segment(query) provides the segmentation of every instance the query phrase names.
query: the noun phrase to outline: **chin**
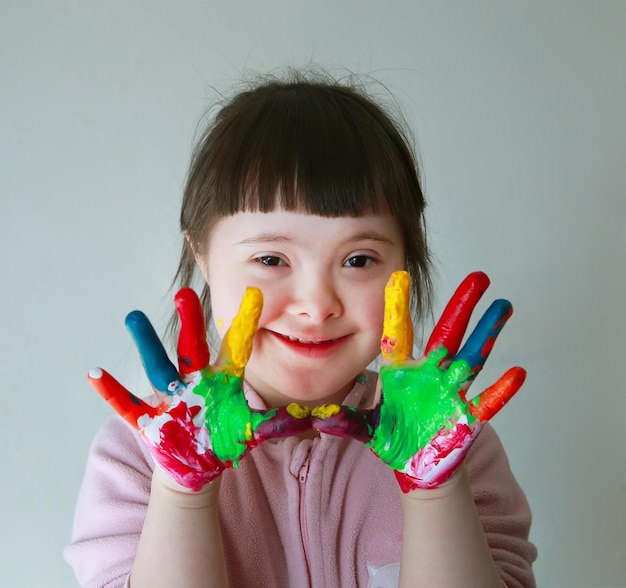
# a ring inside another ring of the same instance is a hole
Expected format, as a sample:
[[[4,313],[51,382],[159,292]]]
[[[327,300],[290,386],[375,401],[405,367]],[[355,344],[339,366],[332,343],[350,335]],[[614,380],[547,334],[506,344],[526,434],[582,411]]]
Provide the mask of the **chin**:
[[[325,378],[319,374],[293,374],[283,380],[291,383],[288,387],[280,387],[286,392],[285,396],[295,402],[313,407],[323,404],[329,404],[333,403],[340,404],[345,398],[352,388],[355,378],[363,370],[359,370],[355,375],[347,380],[345,378]]]

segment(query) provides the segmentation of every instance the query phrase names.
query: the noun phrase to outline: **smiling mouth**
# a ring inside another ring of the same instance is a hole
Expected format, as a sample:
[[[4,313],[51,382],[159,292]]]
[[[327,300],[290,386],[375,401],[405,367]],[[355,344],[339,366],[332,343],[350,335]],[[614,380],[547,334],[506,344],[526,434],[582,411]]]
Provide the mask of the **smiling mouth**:
[[[338,339],[314,340],[306,340],[297,338],[292,336],[279,334],[279,336],[292,342],[299,343],[305,345],[320,345],[332,343],[336,342]]]
[[[312,354],[317,357],[318,355],[321,357],[326,353],[331,352],[349,336],[346,336],[330,339],[316,339],[310,340],[282,334],[274,331],[270,331],[277,339],[290,348],[295,351],[303,352],[308,355]]]

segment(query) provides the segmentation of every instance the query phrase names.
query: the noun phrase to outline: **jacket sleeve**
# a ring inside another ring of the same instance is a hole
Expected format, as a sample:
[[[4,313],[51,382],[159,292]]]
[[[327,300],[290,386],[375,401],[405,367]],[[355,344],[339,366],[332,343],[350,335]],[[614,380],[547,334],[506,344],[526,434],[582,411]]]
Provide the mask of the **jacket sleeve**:
[[[84,588],[123,588],[127,585],[148,505],[153,465],[152,459],[136,433],[117,415],[107,422],[97,434],[91,448],[75,511],[71,542],[64,550],[64,557],[73,569],[80,586]]]
[[[468,454],[466,461],[470,478],[474,500],[495,562],[506,588],[536,588],[532,565],[537,556],[537,550],[529,540],[531,520],[531,512],[525,496],[511,471],[509,463],[500,439],[491,425],[486,424]]]

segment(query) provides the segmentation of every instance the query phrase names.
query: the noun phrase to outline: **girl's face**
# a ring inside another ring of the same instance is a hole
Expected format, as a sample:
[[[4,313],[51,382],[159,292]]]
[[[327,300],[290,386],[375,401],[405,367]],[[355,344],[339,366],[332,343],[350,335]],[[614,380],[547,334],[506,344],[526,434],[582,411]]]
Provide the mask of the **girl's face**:
[[[223,218],[214,225],[208,238],[207,254],[197,259],[210,288],[213,318],[218,332],[222,338],[236,313],[246,286],[256,286],[263,292],[264,304],[245,378],[271,408],[294,402],[315,406],[324,403],[341,402],[351,388],[356,377],[379,353],[383,321],[384,287],[391,273],[404,267],[405,255],[401,230],[395,218],[389,215],[328,218],[277,209],[270,213],[244,212]]]

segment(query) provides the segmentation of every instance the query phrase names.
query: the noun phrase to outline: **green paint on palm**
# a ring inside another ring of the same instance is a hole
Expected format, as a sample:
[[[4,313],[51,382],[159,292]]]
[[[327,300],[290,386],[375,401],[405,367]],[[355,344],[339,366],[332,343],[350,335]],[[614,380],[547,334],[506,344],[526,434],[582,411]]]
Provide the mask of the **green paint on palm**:
[[[250,409],[243,391],[243,378],[225,372],[215,374],[205,375],[192,391],[203,397],[206,404],[205,423],[211,435],[211,443],[214,454],[223,462],[232,461],[234,467],[238,467],[238,461],[244,454],[247,448],[246,442],[251,440],[254,431],[258,428],[259,424],[273,417],[276,413],[276,409],[263,413],[257,412]]]
[[[383,366],[380,371],[382,381],[383,399],[380,409],[380,421],[372,439],[368,446],[386,463],[394,469],[401,470],[409,459],[431,442],[443,427],[448,426],[452,427],[462,414],[466,413],[470,422],[474,420],[458,393],[460,386],[470,375],[470,365],[464,360],[453,361],[447,369],[443,370],[438,365],[447,355],[447,350],[441,347],[431,352],[423,362],[405,365],[401,364]]]

